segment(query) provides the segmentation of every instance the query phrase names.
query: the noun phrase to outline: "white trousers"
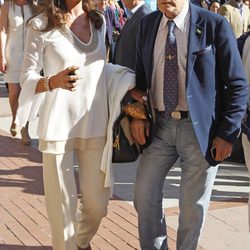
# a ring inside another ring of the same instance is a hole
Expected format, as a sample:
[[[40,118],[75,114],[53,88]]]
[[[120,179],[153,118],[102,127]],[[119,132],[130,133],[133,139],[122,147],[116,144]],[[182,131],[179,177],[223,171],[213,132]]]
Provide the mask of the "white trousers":
[[[102,219],[107,213],[107,207],[110,196],[110,188],[104,188],[104,173],[99,170],[103,150],[100,146],[96,148],[86,148],[83,150],[76,150],[76,154],[78,159],[79,168],[80,198],[80,205],[77,212],[77,204],[78,198],[73,166],[73,152],[69,152],[57,155],[53,154],[43,153],[43,172],[46,207],[51,229],[53,250],[73,250],[77,249],[77,245],[82,248],[86,248],[97,231]]]
[[[247,168],[248,168],[249,173],[250,175],[250,143],[247,137],[243,132],[242,135],[242,142],[244,153],[245,160]],[[249,229],[249,233],[250,231],[250,194],[249,192],[248,208],[248,213]]]

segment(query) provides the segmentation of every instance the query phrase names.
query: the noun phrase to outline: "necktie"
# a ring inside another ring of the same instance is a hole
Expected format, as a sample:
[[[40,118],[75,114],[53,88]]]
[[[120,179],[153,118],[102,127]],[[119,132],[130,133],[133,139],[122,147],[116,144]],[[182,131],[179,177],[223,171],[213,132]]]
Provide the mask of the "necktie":
[[[168,32],[166,41],[165,56],[164,77],[163,91],[164,99],[165,111],[165,115],[166,117],[170,117],[171,112],[174,111],[178,103],[178,70],[177,53],[177,49],[176,40],[174,32],[175,25],[174,21],[168,21]]]

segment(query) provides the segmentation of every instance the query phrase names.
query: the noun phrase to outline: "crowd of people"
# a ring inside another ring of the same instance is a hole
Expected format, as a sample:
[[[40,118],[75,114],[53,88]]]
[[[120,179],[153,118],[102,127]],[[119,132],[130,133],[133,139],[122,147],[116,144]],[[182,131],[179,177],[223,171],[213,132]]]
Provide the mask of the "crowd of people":
[[[39,117],[38,132],[40,150],[43,156],[43,173],[46,207],[51,229],[53,250],[91,250],[91,241],[107,211],[108,202],[112,194],[113,183],[112,168],[112,127],[120,112],[121,103],[124,97],[129,95],[129,99],[153,107],[147,110],[154,121],[131,118],[130,130],[134,139],[142,148],[135,184],[134,203],[138,216],[138,225],[140,245],[143,250],[168,249],[165,215],[162,206],[164,180],[176,161],[180,159],[181,177],[179,196],[180,211],[177,244],[177,250],[195,250],[203,227],[219,163],[230,157],[234,144],[241,132],[246,164],[250,173],[250,104],[249,100],[250,32],[250,18],[249,1],[237,0],[222,1],[218,0],[157,0],[157,11],[152,11],[144,0],[8,0],[1,5],[0,32],[0,69],[8,86],[10,107],[12,112],[11,135],[15,137],[20,126],[23,145],[31,145],[28,129],[29,121]],[[74,151],[78,159],[80,191],[78,195],[74,176],[73,159]]]

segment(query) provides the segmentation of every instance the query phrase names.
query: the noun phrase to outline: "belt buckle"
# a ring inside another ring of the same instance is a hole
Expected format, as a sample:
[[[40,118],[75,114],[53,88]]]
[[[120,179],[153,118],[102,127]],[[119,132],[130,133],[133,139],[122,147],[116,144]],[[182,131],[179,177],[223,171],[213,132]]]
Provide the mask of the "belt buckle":
[[[180,120],[181,118],[181,113],[178,111],[175,111],[171,112],[171,117],[175,120]]]

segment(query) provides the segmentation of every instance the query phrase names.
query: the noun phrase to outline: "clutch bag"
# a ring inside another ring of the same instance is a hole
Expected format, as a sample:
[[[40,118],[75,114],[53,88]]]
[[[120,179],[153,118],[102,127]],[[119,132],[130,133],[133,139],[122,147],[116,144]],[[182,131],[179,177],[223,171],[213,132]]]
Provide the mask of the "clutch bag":
[[[113,149],[112,162],[115,163],[121,163],[132,162],[136,161],[139,156],[140,152],[140,150],[138,144],[134,141],[130,131],[130,122],[128,117],[126,113],[122,112],[114,124],[113,129]]]
[[[130,103],[123,106],[123,111],[128,115],[133,118],[139,119],[143,119],[143,120],[147,119],[147,115],[145,107],[142,103],[138,102],[134,102],[136,103]]]

